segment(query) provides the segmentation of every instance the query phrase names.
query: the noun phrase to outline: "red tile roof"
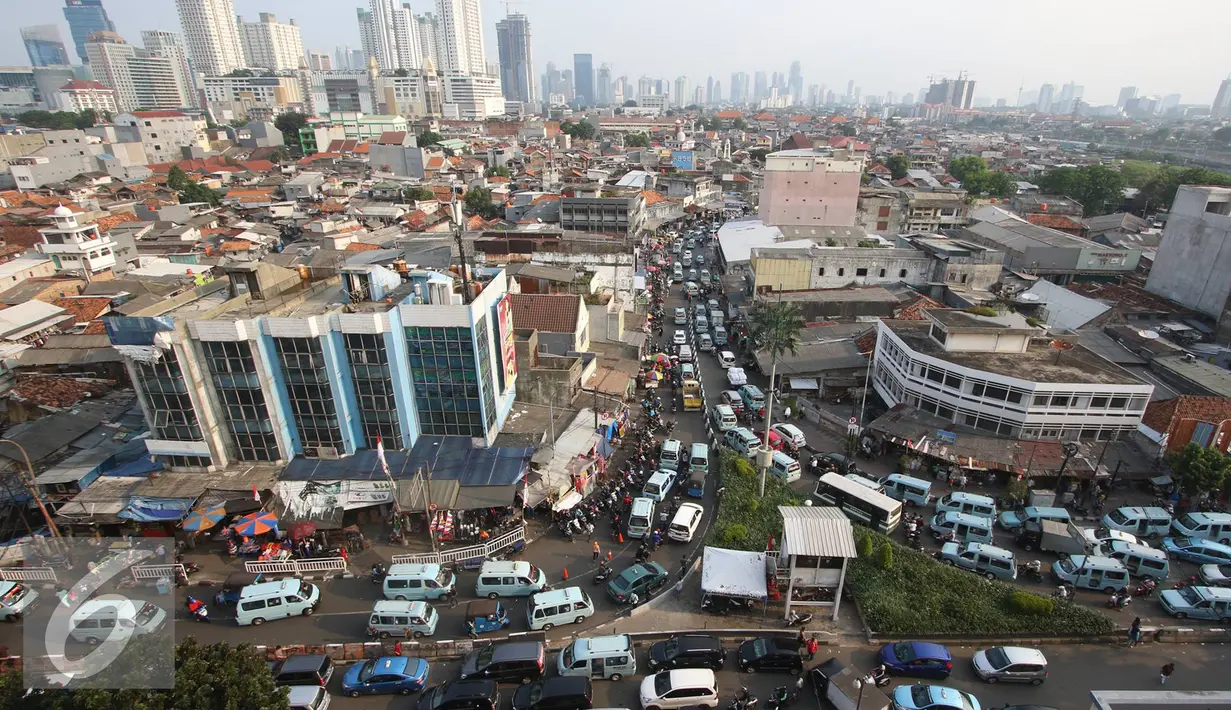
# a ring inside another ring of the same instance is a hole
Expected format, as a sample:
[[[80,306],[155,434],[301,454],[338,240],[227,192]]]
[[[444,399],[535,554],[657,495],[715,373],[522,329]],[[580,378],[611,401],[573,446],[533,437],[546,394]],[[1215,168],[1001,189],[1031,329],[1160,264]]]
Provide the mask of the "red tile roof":
[[[16,245],[25,248],[31,248],[43,241],[36,225],[22,225],[10,224],[8,225],[0,225],[0,240],[7,245]]]
[[[111,299],[107,297],[97,297],[93,298],[62,298],[52,301],[53,305],[63,308],[74,315],[74,323],[84,323],[95,319],[111,311]]]
[[[740,111],[732,110],[724,110],[716,113],[715,117],[719,119],[735,119],[740,118],[744,115]]]
[[[83,335],[99,335],[106,334],[106,330],[104,322],[101,320],[93,320],[88,323],[86,327],[82,332]]]
[[[645,199],[645,203],[647,207],[664,202],[668,199],[657,191],[647,190],[640,193]]]
[[[105,233],[120,224],[124,223],[141,221],[141,219],[132,212],[119,212],[101,218],[97,220],[97,225],[100,233]]]
[[[233,240],[229,241],[224,241],[220,246],[223,251],[231,251],[244,252],[249,251],[252,247],[252,243],[244,240]]]
[[[345,247],[345,251],[352,252],[358,252],[379,250],[381,249],[380,245],[356,242],[352,242]]]
[[[514,328],[524,328],[553,333],[572,333],[576,331],[579,311],[581,307],[581,296],[572,294],[510,294],[510,303]]]
[[[754,116],[754,120],[762,121],[769,120],[774,120],[775,117],[771,113],[767,112],[762,112]]]
[[[1190,433],[1174,431],[1187,423],[1186,429],[1191,432],[1195,427],[1196,422],[1218,424],[1231,417],[1231,398],[1182,395],[1171,399],[1148,403],[1141,423],[1162,434],[1182,434],[1169,437],[1169,448],[1180,448],[1192,438]],[[1221,448],[1225,449],[1227,445],[1224,441]]]
[[[85,380],[67,377],[36,375],[22,376],[11,392],[17,398],[47,407],[62,409],[72,407],[88,396],[94,396],[103,394],[112,388],[112,381],[91,379]]]
[[[378,138],[376,142],[381,145],[402,145],[407,133],[406,131],[384,131]]]
[[[1049,214],[1032,214],[1027,216],[1027,222],[1035,225],[1063,231],[1080,231],[1084,229],[1084,225],[1080,222],[1063,215]]]
[[[101,83],[93,80],[73,80],[60,87],[60,90],[67,90],[71,91],[84,90],[90,90],[113,91]]]

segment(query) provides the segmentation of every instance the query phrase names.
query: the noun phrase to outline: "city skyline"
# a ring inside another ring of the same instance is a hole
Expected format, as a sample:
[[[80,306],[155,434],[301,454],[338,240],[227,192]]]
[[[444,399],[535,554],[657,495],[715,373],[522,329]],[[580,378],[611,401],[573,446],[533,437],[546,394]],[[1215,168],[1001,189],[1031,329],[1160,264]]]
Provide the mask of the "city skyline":
[[[838,86],[852,77],[866,95],[903,94],[928,84],[928,76],[955,78],[963,70],[978,83],[980,96],[1016,103],[1019,89],[1075,82],[1087,88],[1083,99],[1094,105],[1115,104],[1120,87],[1132,85],[1143,95],[1181,94],[1188,103],[1212,103],[1221,81],[1231,73],[1231,64],[1215,50],[1220,40],[1218,23],[1191,25],[1157,23],[1151,27],[1152,52],[1124,53],[1114,46],[1118,22],[1125,32],[1136,31],[1122,1],[1109,14],[1110,0],[1101,0],[1076,7],[1047,2],[1063,9],[1070,21],[1055,27],[1044,7],[1008,26],[984,27],[962,18],[986,17],[985,9],[968,0],[959,0],[935,18],[907,18],[908,13],[886,13],[887,26],[878,28],[878,36],[918,36],[918,22],[931,23],[951,33],[969,29],[964,43],[942,44],[910,62],[857,60],[865,40],[856,33],[837,33],[818,44],[805,27],[842,26],[848,14],[850,22],[863,23],[854,8],[823,8],[800,2],[789,2],[798,21],[782,27],[768,24],[756,9],[724,0],[700,16],[687,9],[688,3],[664,6],[639,0],[630,0],[628,12],[599,21],[574,4],[556,0],[546,0],[514,10],[525,14],[535,27],[536,77],[550,60],[565,66],[575,53],[591,53],[595,67],[608,63],[613,76],[729,77],[734,72],[787,74],[792,62],[799,61],[804,88],[812,84]],[[327,51],[338,45],[361,46],[353,9],[368,3],[306,4],[292,0],[234,0],[235,13],[249,18],[264,12],[295,20],[302,30],[304,48]],[[174,0],[158,0],[140,4],[103,0],[109,16],[122,36],[137,38],[142,30],[180,30]],[[699,36],[738,31],[747,41],[721,47],[687,42],[678,47],[655,45],[649,53],[624,41],[647,16],[667,25],[682,23]],[[25,4],[11,9],[12,39],[19,40],[19,27],[55,22],[68,37],[62,1]],[[485,54],[497,57],[495,24],[505,16],[505,6],[495,0],[477,0],[482,9]],[[1019,52],[1004,52],[1004,47],[1015,40],[1028,47],[1044,31],[1053,50],[1031,53],[1032,61],[1023,67]],[[0,65],[26,65],[24,47],[16,40],[0,46]],[[435,11],[435,0],[410,0],[415,14]],[[1108,52],[1115,52],[1116,62],[1105,61]],[[754,34],[759,21],[765,26],[762,34]]]

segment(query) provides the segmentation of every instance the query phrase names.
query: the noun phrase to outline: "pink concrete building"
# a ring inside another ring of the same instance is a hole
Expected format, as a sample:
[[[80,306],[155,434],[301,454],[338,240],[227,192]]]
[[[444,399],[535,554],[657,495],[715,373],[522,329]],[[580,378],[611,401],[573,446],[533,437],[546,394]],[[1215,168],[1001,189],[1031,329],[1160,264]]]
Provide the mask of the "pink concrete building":
[[[858,198],[864,161],[845,150],[798,149],[775,152],[767,156],[762,189],[760,195],[760,218],[766,224],[776,226],[853,226],[856,222]]]

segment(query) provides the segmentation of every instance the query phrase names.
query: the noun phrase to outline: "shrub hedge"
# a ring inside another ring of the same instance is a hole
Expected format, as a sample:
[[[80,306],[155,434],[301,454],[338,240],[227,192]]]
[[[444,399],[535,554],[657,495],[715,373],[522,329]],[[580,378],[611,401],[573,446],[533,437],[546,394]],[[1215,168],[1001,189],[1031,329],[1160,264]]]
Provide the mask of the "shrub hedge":
[[[846,581],[847,591],[858,603],[866,621],[874,632],[896,636],[962,634],[998,635],[1007,634],[1040,635],[1097,635],[1113,633],[1114,625],[1110,618],[1092,609],[1072,604],[1053,604],[1051,599],[1018,589],[1008,583],[988,581],[969,572],[939,563],[929,556],[902,546],[895,546],[891,567],[883,568],[877,554],[850,560]],[[857,526],[855,535],[870,538],[875,549],[890,541],[886,536]],[[859,549],[866,549],[868,543],[858,540]]]
[[[717,457],[717,471],[722,492],[719,498],[717,517],[707,536],[706,544],[731,549],[763,552],[770,537],[774,536],[776,548],[780,549],[782,521],[777,509],[781,505],[799,505],[803,500],[787,485],[772,475],[767,476],[764,499],[758,497],[758,473],[746,459],[723,447]]]

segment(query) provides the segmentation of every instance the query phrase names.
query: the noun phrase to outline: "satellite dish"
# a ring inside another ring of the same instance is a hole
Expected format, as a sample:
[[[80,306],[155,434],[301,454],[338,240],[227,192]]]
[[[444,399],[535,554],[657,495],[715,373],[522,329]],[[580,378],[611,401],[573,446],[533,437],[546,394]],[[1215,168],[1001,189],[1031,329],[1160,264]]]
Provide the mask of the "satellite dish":
[[[1157,339],[1161,336],[1158,332],[1151,330],[1141,330],[1143,331],[1138,331],[1138,335],[1143,338],[1149,340]]]

